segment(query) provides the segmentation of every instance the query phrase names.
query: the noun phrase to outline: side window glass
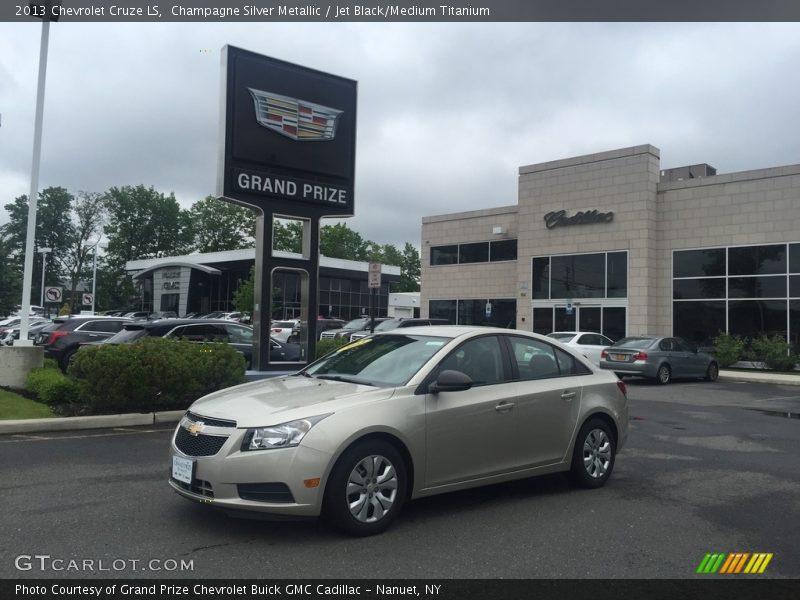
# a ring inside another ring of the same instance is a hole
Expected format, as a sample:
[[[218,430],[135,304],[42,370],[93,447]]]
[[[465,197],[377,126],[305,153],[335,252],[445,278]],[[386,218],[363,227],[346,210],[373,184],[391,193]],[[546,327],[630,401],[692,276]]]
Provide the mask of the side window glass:
[[[244,327],[229,325],[227,329],[231,342],[243,344],[251,344],[253,340],[253,335],[252,331]]]
[[[439,371],[448,370],[454,370],[463,372],[471,378],[476,386],[502,383],[504,379],[502,354],[498,338],[494,336],[487,336],[468,341],[445,359],[440,366]]]
[[[563,376],[588,374],[592,372],[584,365],[567,353],[557,348],[554,348],[559,368],[560,374]]]
[[[559,376],[559,367],[556,361],[553,347],[549,344],[534,339],[512,336],[508,336],[512,349],[513,359],[516,363],[519,374],[520,380],[529,380],[553,377]]]
[[[659,349],[663,351],[672,351],[673,349],[672,339],[665,339],[661,341],[659,345]]]

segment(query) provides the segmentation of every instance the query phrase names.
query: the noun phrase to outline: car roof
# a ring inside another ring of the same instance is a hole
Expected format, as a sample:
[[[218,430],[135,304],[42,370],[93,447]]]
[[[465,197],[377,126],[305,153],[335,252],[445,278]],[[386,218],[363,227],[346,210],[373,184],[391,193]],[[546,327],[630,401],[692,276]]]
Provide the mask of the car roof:
[[[539,338],[552,343],[554,341],[534,332],[511,329],[479,326],[451,325],[428,325],[424,326],[410,327],[377,333],[374,335],[420,335],[451,338],[453,339],[468,336],[472,334],[517,334],[526,336]]]
[[[238,325],[244,327],[249,326],[229,320],[219,319],[161,319],[153,321],[131,321],[126,327],[126,329],[150,329],[163,327],[166,328],[171,328],[179,326],[196,324],[201,325],[217,324],[232,325]]]

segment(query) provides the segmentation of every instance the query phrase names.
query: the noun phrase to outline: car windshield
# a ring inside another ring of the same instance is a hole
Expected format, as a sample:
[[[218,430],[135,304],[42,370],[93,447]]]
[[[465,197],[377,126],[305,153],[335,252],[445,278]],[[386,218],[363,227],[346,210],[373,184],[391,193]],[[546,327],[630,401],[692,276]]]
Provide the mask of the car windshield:
[[[430,358],[448,342],[448,338],[412,335],[388,335],[364,338],[342,347],[301,371],[300,375],[358,383],[380,387],[395,387],[405,385]]]
[[[551,333],[546,336],[559,341],[568,341],[573,338],[575,334],[571,333]]]
[[[391,320],[384,321],[375,327],[375,331],[387,331],[395,329],[399,326],[402,321],[399,319],[389,319]]]
[[[653,338],[636,337],[628,337],[617,341],[611,346],[616,347],[623,347],[635,349],[642,349],[649,348],[653,344],[654,340]]]
[[[363,329],[366,325],[369,320],[364,318],[359,318],[351,321],[344,325],[342,329],[355,330],[359,330]]]

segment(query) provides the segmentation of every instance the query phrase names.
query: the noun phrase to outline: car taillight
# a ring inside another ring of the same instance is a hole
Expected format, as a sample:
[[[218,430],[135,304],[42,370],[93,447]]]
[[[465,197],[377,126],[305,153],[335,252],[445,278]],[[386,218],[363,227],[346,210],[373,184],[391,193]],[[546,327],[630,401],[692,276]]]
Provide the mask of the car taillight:
[[[642,351],[638,352],[634,355],[634,360],[647,360],[648,356],[649,355],[645,352],[640,352]]]
[[[627,396],[627,390],[626,385],[622,379],[618,379],[616,383],[619,389],[622,393],[623,395]]]
[[[54,344],[58,339],[67,335],[67,331],[54,331],[50,333],[45,344],[50,345]]]
[[[601,358],[605,359],[608,358],[608,353],[605,349],[601,351]]]

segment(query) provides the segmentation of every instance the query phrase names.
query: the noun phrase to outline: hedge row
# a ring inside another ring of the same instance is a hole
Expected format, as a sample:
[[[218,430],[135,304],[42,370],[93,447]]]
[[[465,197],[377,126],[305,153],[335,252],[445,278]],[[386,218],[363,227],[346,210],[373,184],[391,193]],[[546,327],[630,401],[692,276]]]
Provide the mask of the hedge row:
[[[244,382],[245,358],[227,343],[192,343],[160,338],[147,338],[132,344],[86,346],[76,354],[65,376],[55,369],[34,369],[26,382],[26,387],[42,401],[52,405],[63,413],[98,414],[122,412],[148,412],[162,410],[185,409],[196,399],[209,393]]]
[[[715,357],[720,367],[724,368],[741,360],[757,362],[763,362],[766,368],[781,371],[792,371],[800,359],[797,355],[792,354],[790,346],[782,336],[762,336],[758,338],[747,338],[726,333],[722,333],[714,339],[715,351]]]

